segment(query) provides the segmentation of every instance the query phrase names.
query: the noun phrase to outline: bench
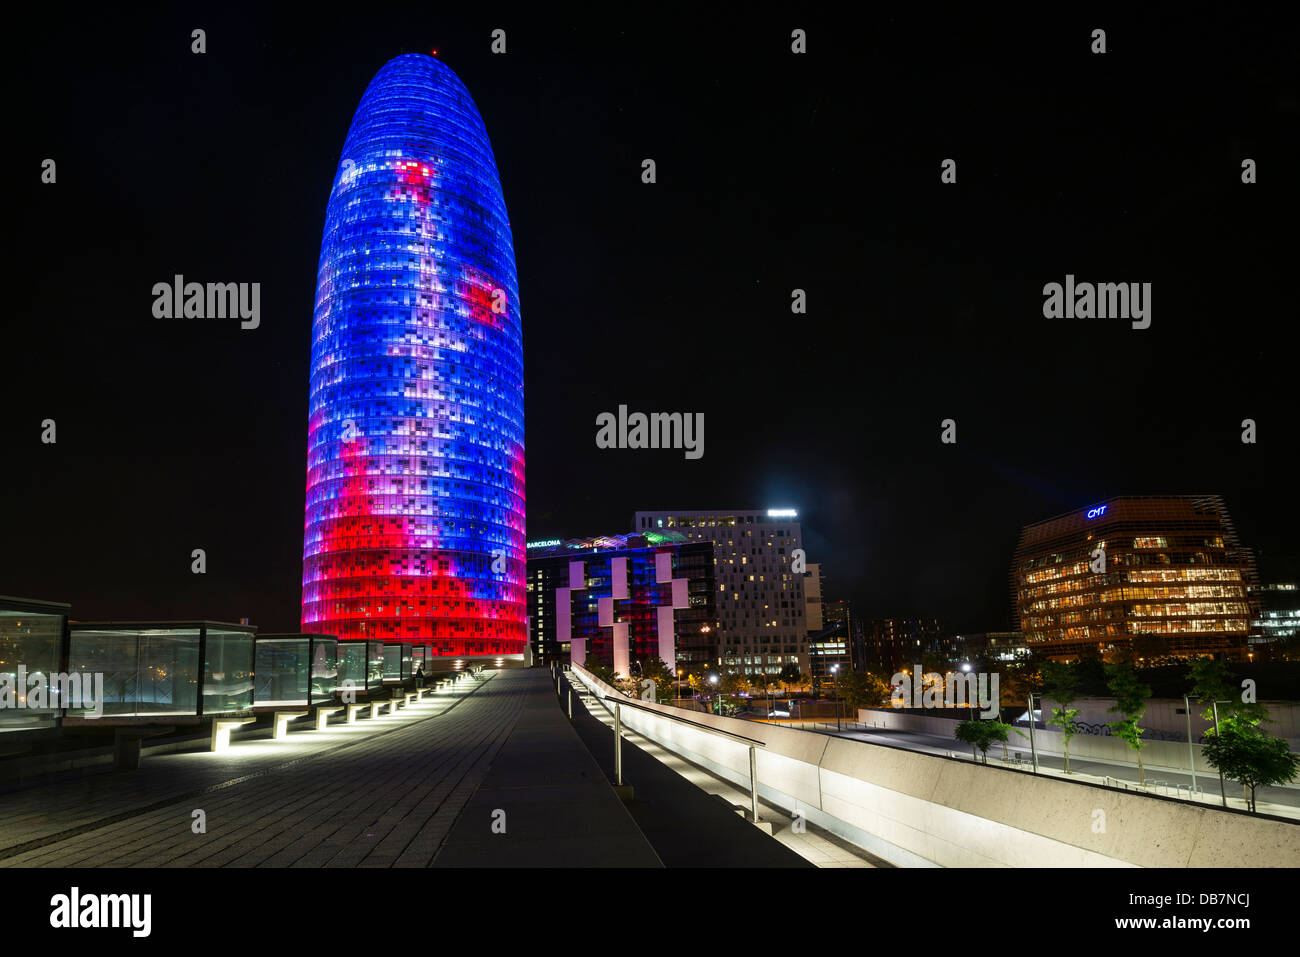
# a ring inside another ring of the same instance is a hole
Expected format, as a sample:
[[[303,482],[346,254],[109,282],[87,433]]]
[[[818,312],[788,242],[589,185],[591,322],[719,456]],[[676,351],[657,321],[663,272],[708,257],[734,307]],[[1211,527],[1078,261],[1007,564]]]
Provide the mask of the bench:
[[[281,740],[287,737],[287,727],[290,721],[308,715],[308,710],[276,710],[273,715],[273,740]]]
[[[343,711],[344,707],[319,707],[316,713],[316,731],[322,731],[326,730],[330,715]]]
[[[347,706],[347,716],[346,723],[350,725],[355,724],[357,720],[356,715],[362,710],[370,706],[365,703],[352,703]]]
[[[240,718],[212,718],[212,726],[210,751],[215,752],[226,750],[229,746],[230,734],[234,728],[253,723],[256,719],[252,717],[244,717]]]
[[[167,734],[175,731],[174,727],[162,726],[139,725],[135,726],[117,727],[115,731],[114,742],[114,768],[118,770],[135,770],[140,768],[142,753],[142,742],[144,738]]]

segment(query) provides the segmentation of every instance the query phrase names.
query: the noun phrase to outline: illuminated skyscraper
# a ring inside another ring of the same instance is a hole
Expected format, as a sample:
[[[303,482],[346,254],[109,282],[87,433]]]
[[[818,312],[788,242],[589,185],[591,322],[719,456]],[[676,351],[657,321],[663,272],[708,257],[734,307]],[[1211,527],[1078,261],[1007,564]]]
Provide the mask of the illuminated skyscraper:
[[[1153,495],[1117,497],[1024,527],[1013,561],[1011,581],[1015,613],[1027,647],[1036,655],[1065,658],[1132,650],[1141,660],[1223,653],[1244,658],[1252,611],[1248,588],[1257,582],[1253,553],[1241,545],[1222,498],[1216,495]]]
[[[459,657],[519,655],[526,647],[522,330],[512,239],[503,194],[484,124],[466,88],[450,69],[427,55],[402,55],[385,64],[366,89],[347,136],[327,207],[318,274],[311,355],[302,616],[304,630],[361,638],[429,644],[434,655]]]

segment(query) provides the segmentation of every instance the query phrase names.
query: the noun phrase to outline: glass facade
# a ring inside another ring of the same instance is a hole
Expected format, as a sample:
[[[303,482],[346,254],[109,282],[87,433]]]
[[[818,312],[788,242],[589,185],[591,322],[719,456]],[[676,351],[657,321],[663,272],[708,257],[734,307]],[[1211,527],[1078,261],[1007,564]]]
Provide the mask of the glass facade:
[[[1253,555],[1240,545],[1223,501],[1217,496],[1148,496],[1119,498],[1024,528],[1012,572],[1015,607],[1027,648],[1064,658],[1092,652],[1106,653],[1136,641],[1137,657],[1156,659],[1223,652],[1243,656],[1253,611],[1248,589],[1256,580]],[[1105,554],[1104,571],[1098,559]]]
[[[535,657],[542,662],[567,660],[571,640],[582,638],[587,659],[615,666],[612,626],[600,624],[602,599],[610,603],[611,621],[627,626],[630,661],[659,657],[659,608],[674,606],[672,584],[658,581],[657,554],[666,553],[670,560],[670,578],[686,580],[686,605],[673,611],[675,665],[686,671],[713,663],[716,659],[714,557],[711,543],[687,541],[682,535],[620,535],[535,544],[529,562],[528,594],[533,604],[531,623]],[[562,617],[556,603],[557,590],[570,586],[570,563],[582,561],[585,587],[570,592],[569,631],[562,635],[556,622]],[[614,575],[623,576],[616,590]]]
[[[71,628],[69,671],[86,675],[103,674],[104,717],[146,716],[191,716],[197,714],[200,675],[200,646],[201,628],[197,625],[181,627],[155,626],[85,626],[74,624]]]
[[[406,54],[386,63],[366,89],[347,136],[328,203],[320,259],[311,351],[302,625],[350,639],[423,644],[433,656],[522,654],[526,640],[522,330],[512,239],[503,194],[486,130],[467,90],[451,70],[432,57]]]
[[[258,706],[284,706],[316,703],[331,699],[338,680],[338,641],[330,636],[301,635],[258,636],[255,642],[255,686],[254,703]]]
[[[338,642],[338,682],[341,690],[344,681],[351,681],[357,691],[373,690],[381,686],[384,678],[385,660],[383,643],[375,641],[346,640]]]
[[[67,606],[0,598],[0,681],[5,687],[4,707],[0,711],[0,731],[46,726],[58,713],[58,689],[51,686],[51,676],[63,670],[61,660],[68,610]],[[29,699],[28,694],[34,678],[44,692],[39,698]],[[43,700],[49,707],[31,707]]]

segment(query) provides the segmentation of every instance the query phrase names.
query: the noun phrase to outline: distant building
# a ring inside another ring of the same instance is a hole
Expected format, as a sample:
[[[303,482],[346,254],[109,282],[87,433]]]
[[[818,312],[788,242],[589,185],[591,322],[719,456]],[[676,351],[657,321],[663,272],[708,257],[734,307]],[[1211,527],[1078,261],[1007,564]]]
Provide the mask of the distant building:
[[[1248,592],[1257,604],[1257,614],[1252,622],[1249,640],[1248,655],[1261,657],[1266,660],[1275,656],[1282,643],[1300,634],[1300,590],[1295,583],[1275,583],[1248,588]]]
[[[683,535],[650,533],[528,543],[528,597],[533,655],[538,662],[596,660],[626,676],[640,660],[659,656],[673,670],[715,666],[717,642],[713,547],[710,542],[688,541]]]
[[[948,633],[942,621],[936,618],[874,618],[863,623],[863,632],[854,661],[856,668],[887,676],[921,662],[926,654],[942,654],[942,642]]]
[[[805,611],[806,627],[809,634],[813,634],[823,629],[822,593],[822,582],[820,568],[820,563],[808,564],[804,585]]]
[[[1256,582],[1253,555],[1240,543],[1221,497],[1216,495],[1121,496],[1024,527],[1011,569],[1012,598],[1018,624],[1028,646],[1037,655],[1059,658],[1116,651],[1141,639],[1151,658],[1219,653],[1243,658],[1252,617],[1247,588]]]
[[[953,636],[953,645],[955,652],[954,658],[969,660],[977,658],[1007,662],[1020,661],[1029,657],[1029,648],[1020,632],[1000,632],[971,633]]]
[[[634,532],[679,532],[691,540],[714,543],[717,621],[721,667],[731,673],[778,675],[786,664],[798,664],[804,673],[810,672],[805,607],[805,567],[795,571],[795,551],[802,548],[801,529],[794,509],[747,510],[672,510],[637,511],[634,517]]]

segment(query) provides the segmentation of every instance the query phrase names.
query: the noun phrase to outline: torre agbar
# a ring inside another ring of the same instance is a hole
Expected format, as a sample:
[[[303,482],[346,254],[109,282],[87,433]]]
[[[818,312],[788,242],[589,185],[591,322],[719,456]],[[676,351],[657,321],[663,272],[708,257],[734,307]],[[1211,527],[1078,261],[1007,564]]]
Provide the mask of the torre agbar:
[[[522,330],[512,238],[502,190],[485,127],[466,87],[450,69],[428,55],[402,55],[385,64],[367,87],[349,129],[328,201],[319,263],[311,354],[302,610],[303,630],[340,637],[425,645],[431,658],[520,657],[527,647]]]
[[[1131,649],[1135,657],[1155,659],[1225,653],[1231,657],[1244,657],[1251,618],[1250,586],[1257,583],[1253,554],[1240,543],[1222,498],[1216,495],[1115,497],[1023,528],[1012,569],[1013,602],[1024,641],[1038,655],[1061,658]]]

